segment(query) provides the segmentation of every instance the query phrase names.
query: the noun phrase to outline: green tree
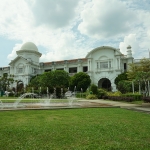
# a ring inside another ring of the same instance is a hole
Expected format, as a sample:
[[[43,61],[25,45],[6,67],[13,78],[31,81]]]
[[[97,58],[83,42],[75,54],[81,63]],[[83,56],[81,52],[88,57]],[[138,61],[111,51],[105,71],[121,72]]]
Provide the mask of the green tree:
[[[73,92],[76,86],[76,90],[78,91],[81,91],[82,88],[83,92],[85,92],[89,86],[91,82],[90,76],[83,72],[80,72],[71,77],[70,82],[70,88]]]
[[[41,75],[37,75],[39,76],[35,76],[31,78],[29,85],[29,87],[34,87],[34,90],[38,90],[40,86],[40,83]]]
[[[150,81],[150,59],[144,58],[143,59],[142,58],[138,64],[132,63],[133,64],[129,64],[129,69],[127,73],[128,79],[134,81],[135,85],[138,85],[134,87],[138,88],[140,84],[141,91],[144,91],[146,97],[147,94],[148,96],[148,87],[149,89],[148,81]]]
[[[127,73],[125,72],[120,74],[115,78],[114,82],[116,85],[117,87],[118,85],[118,83],[123,80],[128,80],[127,75]]]
[[[31,86],[29,87],[35,87],[35,89],[39,89],[39,87],[42,87],[42,91],[44,92],[46,92],[48,86],[48,88],[50,93],[53,93],[55,87],[56,88],[68,88],[69,84],[69,81],[70,77],[68,73],[66,71],[62,70],[54,70],[56,71],[46,72],[36,77],[32,78],[32,79],[29,85]],[[44,88],[44,91],[43,90]]]
[[[0,79],[0,86],[1,90],[9,90],[9,89],[10,83],[11,85],[14,81],[14,80],[12,75],[8,76],[7,72],[6,74],[5,72],[2,77]]]
[[[133,92],[132,91],[132,82],[130,81],[124,80],[120,80],[122,81],[119,81],[117,88],[121,93]]]
[[[127,73],[127,76],[129,80],[133,80],[137,78],[138,75],[139,77],[139,73],[137,76],[137,72],[150,72],[150,59],[144,58],[143,59],[142,58],[138,64],[134,63],[129,64],[129,69]]]
[[[97,95],[98,93],[98,88],[95,84],[91,84],[90,89],[88,90],[92,91],[93,94]]]
[[[51,85],[54,87],[60,86],[61,87],[66,87],[66,89],[69,85],[69,82],[70,78],[69,73],[63,70],[56,70],[49,73],[51,73],[51,78],[52,76],[51,81]]]

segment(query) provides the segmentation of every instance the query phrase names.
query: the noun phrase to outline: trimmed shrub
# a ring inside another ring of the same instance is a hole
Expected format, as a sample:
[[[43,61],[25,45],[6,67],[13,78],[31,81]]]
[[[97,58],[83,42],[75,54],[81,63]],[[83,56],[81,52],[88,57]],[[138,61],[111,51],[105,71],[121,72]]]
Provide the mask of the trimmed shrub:
[[[97,99],[97,96],[93,94],[89,94],[86,98],[87,99]]]
[[[110,96],[122,96],[122,93],[119,91],[115,91],[117,92],[107,92],[107,95]]]
[[[129,97],[117,96],[108,96],[108,99],[115,101],[123,101],[130,102],[134,101],[134,98],[133,97]]]
[[[104,98],[102,99],[107,99],[107,91],[103,89],[99,88],[101,89],[98,89],[98,91],[97,95],[98,99]]]
[[[143,101],[146,103],[150,103],[150,97],[143,97]]]
[[[98,91],[98,87],[94,84],[91,84],[90,89],[90,91],[94,92],[91,94],[93,94],[97,95]]]
[[[127,93],[122,95],[125,97],[132,97],[134,101],[142,100],[142,95],[138,93],[133,93],[135,94],[131,93]]]
[[[118,101],[125,101],[129,102],[142,100],[142,95],[138,93],[134,93],[133,95],[133,93],[121,94],[122,93],[118,91],[116,92],[112,93],[114,92],[108,92],[108,99]]]

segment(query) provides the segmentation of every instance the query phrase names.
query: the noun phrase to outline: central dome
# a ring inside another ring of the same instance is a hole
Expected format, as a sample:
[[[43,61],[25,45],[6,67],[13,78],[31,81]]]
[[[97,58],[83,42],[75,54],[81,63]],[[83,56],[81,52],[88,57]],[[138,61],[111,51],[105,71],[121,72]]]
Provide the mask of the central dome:
[[[38,53],[38,48],[37,47],[34,43],[30,42],[27,42],[23,44],[20,50],[26,50],[37,51]]]

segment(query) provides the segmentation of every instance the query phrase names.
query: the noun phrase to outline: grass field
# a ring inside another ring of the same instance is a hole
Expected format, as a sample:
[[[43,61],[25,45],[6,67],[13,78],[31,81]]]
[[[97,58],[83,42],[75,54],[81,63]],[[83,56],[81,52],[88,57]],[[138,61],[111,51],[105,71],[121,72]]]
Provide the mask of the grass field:
[[[0,111],[0,149],[5,150],[150,150],[150,115],[138,112],[117,108],[85,108],[83,109],[71,109],[49,110],[41,110],[9,111]]]

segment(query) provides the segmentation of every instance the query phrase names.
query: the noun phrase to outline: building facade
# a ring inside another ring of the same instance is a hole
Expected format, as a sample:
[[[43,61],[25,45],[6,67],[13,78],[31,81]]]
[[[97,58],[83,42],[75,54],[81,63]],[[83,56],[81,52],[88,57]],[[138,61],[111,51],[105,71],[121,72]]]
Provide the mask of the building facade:
[[[2,75],[6,73],[9,75],[7,76],[13,76],[14,80],[19,81],[21,81],[24,85],[25,87],[30,81],[30,79],[38,74],[43,74],[41,73],[46,72],[54,70],[63,70],[67,71],[70,75],[71,76],[79,72],[83,72],[87,73],[90,77],[93,84],[97,85],[100,88],[105,88],[114,91],[116,91],[116,87],[114,83],[115,78],[121,73],[127,71],[129,63],[133,63],[134,59],[133,60],[131,46],[127,46],[127,55],[123,55],[120,51],[121,50],[108,46],[103,46],[96,48],[92,50],[87,54],[85,58],[58,61],[48,62],[40,62],[39,60],[42,55],[38,50],[37,46],[33,43],[32,42],[28,42],[24,44],[23,44],[19,51],[15,52],[17,53],[17,57],[9,63],[9,66],[0,68],[0,76],[4,76]],[[15,83],[14,83],[10,86],[15,87]]]

